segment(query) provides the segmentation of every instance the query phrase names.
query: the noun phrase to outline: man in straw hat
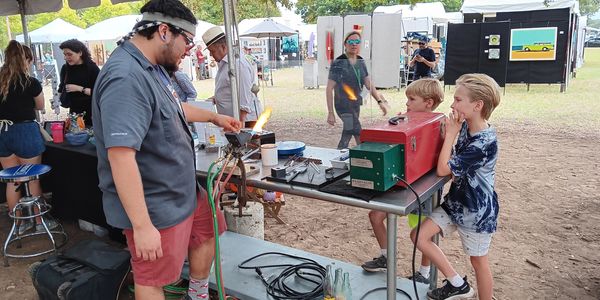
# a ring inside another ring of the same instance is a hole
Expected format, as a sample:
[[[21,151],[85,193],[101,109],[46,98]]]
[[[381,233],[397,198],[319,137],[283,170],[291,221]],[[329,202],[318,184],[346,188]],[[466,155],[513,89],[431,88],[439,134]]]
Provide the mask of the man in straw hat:
[[[231,85],[228,73],[228,68],[229,59],[227,56],[227,45],[224,31],[221,27],[215,26],[206,31],[203,35],[202,38],[211,55],[218,64],[218,70],[215,77],[215,92],[213,98],[214,103],[216,104],[218,113],[230,116],[234,116],[234,111],[231,90]],[[239,92],[239,117],[241,122],[246,122],[246,127],[251,127],[256,120],[260,110],[260,104],[255,94],[251,93],[254,82],[253,69],[249,62],[245,59],[239,59],[236,70],[239,74],[239,82],[238,86]]]
[[[93,94],[93,112],[98,158],[99,187],[103,192],[103,205],[108,224],[123,229],[132,257],[131,261],[134,275],[136,299],[164,299],[162,287],[179,279],[185,256],[190,260],[190,280],[189,299],[208,299],[208,276],[214,253],[214,236],[210,210],[205,189],[196,189],[193,141],[186,122],[211,122],[229,131],[238,131],[242,124],[233,118],[197,108],[179,101],[164,67],[173,69],[190,51],[193,46],[196,20],[190,10],[177,0],[151,0],[141,8],[142,18],[129,35],[123,38],[99,74]],[[224,219],[219,215],[219,231],[225,230]]]

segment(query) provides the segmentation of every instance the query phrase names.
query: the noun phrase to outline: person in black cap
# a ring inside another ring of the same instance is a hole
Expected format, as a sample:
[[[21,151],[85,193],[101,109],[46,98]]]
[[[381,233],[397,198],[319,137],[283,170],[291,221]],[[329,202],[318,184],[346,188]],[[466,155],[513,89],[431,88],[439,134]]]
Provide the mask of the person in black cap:
[[[413,80],[417,80],[424,77],[426,78],[431,77],[432,70],[435,66],[436,60],[435,52],[427,45],[428,40],[425,36],[424,38],[420,39],[418,43],[419,47],[413,54],[413,57],[409,63],[410,68],[414,66],[414,71]]]
[[[211,211],[207,202],[207,192],[196,185],[195,156],[191,134],[186,122],[210,122],[229,131],[238,131],[242,124],[233,118],[197,108],[179,100],[165,69],[175,69],[181,59],[190,54],[196,29],[196,18],[179,0],[151,0],[141,8],[142,18],[135,26],[132,32],[121,40],[98,76],[92,101],[94,128],[97,146],[99,186],[103,193],[103,205],[108,225],[123,229],[131,256],[136,299],[164,299],[162,287],[179,279],[185,258],[190,261],[190,283],[187,299],[208,299],[208,277],[214,254],[214,234]],[[220,233],[225,229],[223,214],[216,210]]]

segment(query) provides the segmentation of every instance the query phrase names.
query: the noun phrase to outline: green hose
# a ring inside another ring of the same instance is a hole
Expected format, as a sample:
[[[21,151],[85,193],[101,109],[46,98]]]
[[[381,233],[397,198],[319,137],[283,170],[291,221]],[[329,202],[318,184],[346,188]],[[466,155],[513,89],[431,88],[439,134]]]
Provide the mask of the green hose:
[[[213,189],[213,182],[216,176],[220,172],[220,168],[218,166],[216,172],[212,174],[212,170],[216,163],[212,162],[208,170],[207,191],[209,203],[211,207],[213,219],[213,225],[215,236],[215,276],[218,290],[219,300],[225,300],[223,293],[221,278],[220,253],[219,239],[218,220],[217,218],[215,201],[214,201],[212,193]]]

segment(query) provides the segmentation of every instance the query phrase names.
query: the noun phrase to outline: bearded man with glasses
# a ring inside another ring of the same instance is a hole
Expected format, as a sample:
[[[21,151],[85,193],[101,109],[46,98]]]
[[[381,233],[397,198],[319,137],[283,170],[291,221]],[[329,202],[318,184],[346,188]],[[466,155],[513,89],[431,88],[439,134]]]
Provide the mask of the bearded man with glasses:
[[[208,204],[206,190],[196,187],[195,156],[191,134],[187,122],[210,122],[229,131],[238,131],[242,124],[233,118],[197,108],[179,100],[165,69],[176,69],[181,59],[190,54],[197,21],[191,11],[178,0],[150,0],[141,9],[142,17],[131,33],[122,39],[102,69],[97,79],[92,100],[94,130],[97,146],[99,187],[103,193],[103,206],[108,225],[123,229],[131,256],[136,298],[145,300],[164,299],[162,287],[178,280],[186,257],[190,264],[190,284],[186,299],[208,299],[208,277],[214,254],[214,236],[211,211]],[[220,233],[226,228],[222,212],[216,210]]]

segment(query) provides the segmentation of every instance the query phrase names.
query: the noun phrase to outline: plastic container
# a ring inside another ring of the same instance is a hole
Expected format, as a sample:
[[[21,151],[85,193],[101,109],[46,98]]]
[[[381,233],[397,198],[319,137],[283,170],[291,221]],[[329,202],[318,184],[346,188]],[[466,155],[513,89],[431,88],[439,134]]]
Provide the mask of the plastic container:
[[[64,127],[62,123],[53,123],[52,125],[51,123],[51,128],[52,138],[54,143],[63,143],[64,141]]]

